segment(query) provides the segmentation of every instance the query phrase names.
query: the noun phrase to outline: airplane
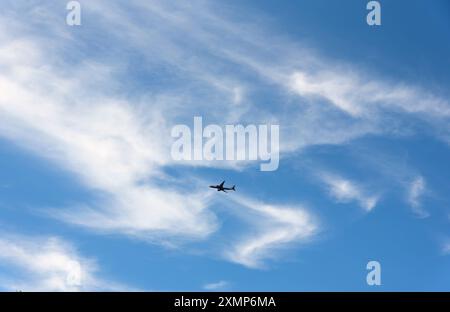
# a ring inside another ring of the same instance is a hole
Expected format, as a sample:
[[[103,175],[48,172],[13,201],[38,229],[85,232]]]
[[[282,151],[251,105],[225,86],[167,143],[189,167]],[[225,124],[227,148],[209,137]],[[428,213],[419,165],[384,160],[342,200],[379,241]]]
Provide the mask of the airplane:
[[[214,188],[218,190],[216,191],[222,191],[226,193],[231,190],[231,191],[235,191],[235,185],[234,185],[230,188],[224,187],[224,185],[225,181],[224,180],[221,184],[217,185],[213,186],[215,185],[208,186],[211,188]]]

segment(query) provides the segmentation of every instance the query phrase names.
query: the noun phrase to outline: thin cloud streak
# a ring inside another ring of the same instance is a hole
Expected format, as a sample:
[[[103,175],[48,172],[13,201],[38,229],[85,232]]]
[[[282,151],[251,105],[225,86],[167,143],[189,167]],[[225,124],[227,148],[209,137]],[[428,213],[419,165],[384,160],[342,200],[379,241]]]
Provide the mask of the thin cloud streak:
[[[366,190],[360,185],[355,182],[335,175],[329,174],[321,174],[321,179],[326,185],[328,189],[329,195],[333,198],[338,202],[346,203],[356,201],[365,211],[369,212],[375,208],[377,204],[379,199],[379,195],[368,195]]]
[[[232,245],[224,254],[225,257],[232,261],[254,269],[262,269],[266,267],[266,261],[270,259],[276,259],[281,256],[282,250],[295,244],[306,243],[310,241],[320,230],[319,222],[315,216],[302,206],[298,205],[287,205],[267,204],[248,198],[241,196],[234,196],[228,204],[238,210],[240,214],[245,214],[244,218],[251,226],[251,233],[246,233],[236,241]]]
[[[422,176],[418,176],[411,182],[409,188],[408,193],[407,200],[411,207],[413,211],[417,216],[421,218],[425,218],[429,216],[429,214],[422,206],[421,199],[426,191],[426,184],[425,180]]]
[[[228,288],[229,288],[230,284],[229,282],[223,280],[219,280],[221,281],[205,284],[203,287],[204,290],[211,291],[222,291]]]

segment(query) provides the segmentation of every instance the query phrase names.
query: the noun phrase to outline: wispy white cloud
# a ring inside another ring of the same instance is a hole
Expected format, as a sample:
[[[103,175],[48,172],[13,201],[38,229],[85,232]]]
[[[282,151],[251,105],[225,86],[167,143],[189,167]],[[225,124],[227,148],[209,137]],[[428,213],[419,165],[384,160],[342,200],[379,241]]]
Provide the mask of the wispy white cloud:
[[[450,241],[449,241],[445,243],[442,248],[443,253],[446,255],[450,254]]]
[[[407,200],[414,212],[418,217],[424,218],[429,216],[429,213],[422,207],[421,198],[425,194],[426,190],[426,181],[422,176],[418,176],[410,183],[407,196]]]
[[[327,185],[329,193],[336,201],[346,203],[356,201],[364,210],[368,212],[372,210],[376,206],[379,199],[379,195],[374,194],[368,195],[364,187],[354,181],[349,180],[335,175],[329,174],[321,174],[321,178],[323,182]]]
[[[407,113],[424,113],[434,117],[443,118],[450,116],[450,107],[448,102],[444,98],[440,98],[417,87],[401,84],[393,85],[383,81],[371,78],[364,77],[350,68],[345,69],[323,70],[319,69],[313,73],[299,71],[292,74],[291,81],[291,87],[293,91],[304,97],[322,97],[339,109],[354,117],[374,118],[380,110],[387,110],[394,111],[401,110]]]
[[[266,261],[270,259],[278,259],[283,249],[294,244],[305,243],[311,240],[319,231],[319,223],[315,216],[306,209],[298,205],[294,206],[282,205],[273,205],[255,201],[251,199],[240,196],[234,196],[230,205],[236,205],[239,211],[251,226],[251,230],[234,242],[232,247],[225,252],[225,256],[232,261],[246,266],[252,268],[261,268],[265,267]]]
[[[4,273],[0,275],[0,288],[7,290],[14,291],[18,290],[25,291],[83,291],[106,290],[123,290],[127,288],[111,281],[107,281],[100,278],[96,275],[97,265],[93,260],[80,256],[77,252],[71,245],[57,237],[44,237],[40,238],[8,235],[3,233],[0,242],[0,267],[6,268],[8,273]]]
[[[230,284],[229,282],[223,280],[219,280],[221,281],[205,284],[203,287],[203,289],[210,291],[219,291],[224,290],[229,288]]]

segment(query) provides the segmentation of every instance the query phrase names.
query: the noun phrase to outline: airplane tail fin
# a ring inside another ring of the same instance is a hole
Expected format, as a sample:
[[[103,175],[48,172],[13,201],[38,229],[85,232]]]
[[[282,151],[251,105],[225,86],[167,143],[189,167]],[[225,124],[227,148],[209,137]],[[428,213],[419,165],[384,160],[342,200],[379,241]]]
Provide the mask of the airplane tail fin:
[[[230,188],[234,191],[237,191],[235,189],[235,185],[232,186],[234,187]]]

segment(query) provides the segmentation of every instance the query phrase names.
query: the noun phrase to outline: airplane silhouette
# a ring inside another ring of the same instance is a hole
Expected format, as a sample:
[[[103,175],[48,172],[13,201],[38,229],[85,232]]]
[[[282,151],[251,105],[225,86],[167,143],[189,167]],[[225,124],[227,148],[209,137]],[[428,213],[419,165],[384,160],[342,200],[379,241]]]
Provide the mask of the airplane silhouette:
[[[210,188],[214,188],[218,190],[216,191],[222,191],[226,193],[228,192],[226,191],[231,191],[229,190],[235,191],[235,185],[234,185],[230,188],[224,187],[224,185],[225,181],[224,180],[221,184],[217,185],[214,186],[214,185],[209,186]]]

